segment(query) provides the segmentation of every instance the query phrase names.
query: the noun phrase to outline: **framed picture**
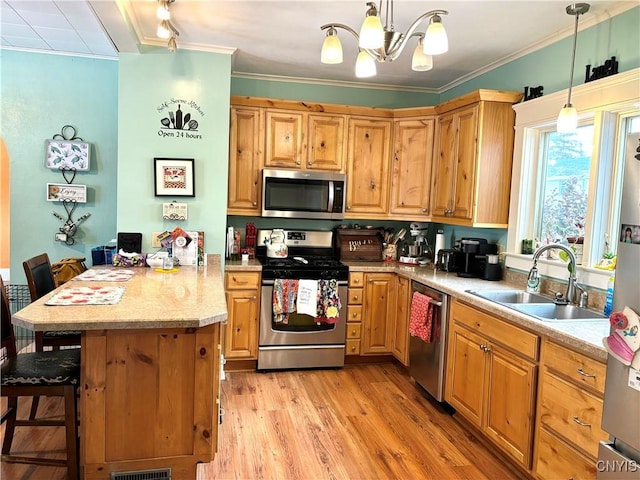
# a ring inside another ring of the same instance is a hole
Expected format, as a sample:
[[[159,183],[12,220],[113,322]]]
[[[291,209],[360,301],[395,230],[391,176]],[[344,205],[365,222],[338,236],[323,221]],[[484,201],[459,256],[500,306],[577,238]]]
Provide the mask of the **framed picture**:
[[[87,203],[87,188],[85,185],[69,184],[65,184],[47,183],[47,201],[74,201],[78,203]]]
[[[80,171],[88,171],[90,166],[90,147],[89,143],[80,141],[58,140],[45,140],[45,167],[53,169],[66,169]]]
[[[155,183],[154,196],[186,196],[195,197],[194,159],[162,158],[154,158]]]

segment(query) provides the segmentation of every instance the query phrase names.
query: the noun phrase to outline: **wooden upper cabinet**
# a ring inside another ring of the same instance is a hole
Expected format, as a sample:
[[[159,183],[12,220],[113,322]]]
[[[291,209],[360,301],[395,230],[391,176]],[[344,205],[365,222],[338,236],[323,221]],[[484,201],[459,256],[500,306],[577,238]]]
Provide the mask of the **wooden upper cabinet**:
[[[353,218],[378,218],[388,212],[389,186],[389,158],[392,121],[386,119],[374,120],[351,117],[348,123],[348,147],[346,216]]]
[[[260,108],[248,107],[232,107],[230,113],[229,175],[228,188],[228,214],[260,215],[261,173],[263,162],[264,114]]]
[[[424,218],[429,216],[430,192],[435,119],[431,118],[411,119],[395,120],[394,125],[394,150],[392,162],[391,198],[390,213],[394,215],[394,220],[404,215],[408,219]]]
[[[512,105],[521,99],[521,93],[479,90],[436,106],[439,117],[436,127],[431,199],[432,221],[443,223],[484,227],[507,227],[512,166],[515,114]]]
[[[265,167],[270,168],[276,168],[280,167],[289,168],[302,168],[306,147],[305,143],[306,121],[306,115],[302,112],[275,110],[266,109],[265,113],[266,139]]]
[[[328,171],[344,171],[345,116],[341,115],[308,114],[308,153],[307,157],[306,168],[309,169]]]

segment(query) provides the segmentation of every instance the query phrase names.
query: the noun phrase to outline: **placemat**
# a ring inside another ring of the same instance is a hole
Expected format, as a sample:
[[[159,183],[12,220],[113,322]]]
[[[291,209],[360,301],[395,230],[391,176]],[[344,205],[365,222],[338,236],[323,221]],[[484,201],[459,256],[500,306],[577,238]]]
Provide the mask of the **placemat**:
[[[74,277],[73,280],[88,281],[95,281],[116,282],[127,281],[135,274],[135,270],[127,269],[113,268],[107,269],[103,268],[101,269],[90,269]]]
[[[125,286],[88,286],[86,287],[73,287],[65,288],[55,294],[45,302],[45,305],[56,306],[65,305],[63,306],[74,305],[110,305],[117,304],[121,299],[125,290]]]

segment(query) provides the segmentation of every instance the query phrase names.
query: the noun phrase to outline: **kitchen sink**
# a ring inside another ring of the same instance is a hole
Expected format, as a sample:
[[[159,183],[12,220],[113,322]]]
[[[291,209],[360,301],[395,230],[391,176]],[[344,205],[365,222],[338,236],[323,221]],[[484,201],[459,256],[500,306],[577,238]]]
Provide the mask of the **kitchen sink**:
[[[534,293],[527,292],[523,290],[468,290],[467,292],[488,300],[495,302],[523,313],[545,322],[552,322],[559,321],[563,322],[572,321],[601,321],[607,319],[603,315],[575,305],[557,305],[550,298]]]
[[[511,307],[521,312],[538,318],[544,321],[587,320],[606,320],[604,316],[584,308],[573,305],[557,305],[553,303],[539,304],[522,304],[512,304]]]
[[[468,292],[486,299],[503,304],[510,304],[551,303],[550,299],[541,295],[527,292],[523,290],[469,290]]]

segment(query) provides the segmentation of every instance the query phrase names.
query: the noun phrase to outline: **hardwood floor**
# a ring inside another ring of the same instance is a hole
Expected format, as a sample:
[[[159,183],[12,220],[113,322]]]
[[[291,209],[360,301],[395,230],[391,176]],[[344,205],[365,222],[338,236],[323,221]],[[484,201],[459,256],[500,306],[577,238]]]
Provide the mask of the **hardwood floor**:
[[[493,480],[518,478],[482,444],[438,405],[427,399],[420,393],[403,369],[393,364],[376,365],[351,365],[338,370],[309,370],[261,373],[251,372],[227,372],[227,380],[222,382],[222,403],[225,413],[220,427],[219,450],[213,463],[199,466],[199,479],[305,479],[448,479]],[[64,469],[1,464],[0,477],[4,479],[64,479]],[[32,433],[15,437],[15,451],[31,451],[41,446],[63,453],[64,436],[48,436],[44,439]],[[52,399],[47,399],[47,409],[56,407]]]

